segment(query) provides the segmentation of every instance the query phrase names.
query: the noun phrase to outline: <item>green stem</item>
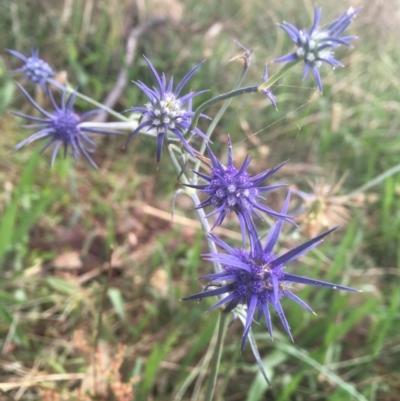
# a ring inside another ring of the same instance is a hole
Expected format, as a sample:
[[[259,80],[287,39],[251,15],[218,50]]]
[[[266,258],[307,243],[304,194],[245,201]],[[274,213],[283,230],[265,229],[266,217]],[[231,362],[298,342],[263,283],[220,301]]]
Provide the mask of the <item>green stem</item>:
[[[229,106],[233,99],[234,98],[227,98],[224,103],[212,121],[207,131],[206,136],[210,138],[216,126]],[[242,83],[244,79],[247,74],[249,67],[249,63],[245,62],[243,67],[242,72],[235,85],[233,90],[236,90]],[[207,142],[203,141],[200,148],[199,152],[202,156],[204,154],[206,147],[206,143]],[[201,162],[200,159],[197,159],[194,167],[194,171],[199,171]],[[197,181],[196,176],[194,176],[195,181]]]
[[[97,128],[101,129],[122,130],[133,131],[137,128],[138,124],[138,120],[130,120],[126,122],[84,122],[78,125],[82,128],[92,128],[96,129]],[[148,136],[151,137],[156,138],[157,134],[154,130],[148,131],[142,131],[139,132],[140,135]],[[177,137],[172,135],[168,137],[168,141],[175,142],[179,141]]]
[[[128,118],[108,107],[96,101],[89,97],[82,94],[74,89],[68,85],[64,86],[52,79],[48,79],[48,82],[52,85],[58,88],[58,89],[65,90],[70,93],[73,93],[78,97],[88,102],[105,111],[122,121],[126,121],[126,122],[130,121],[129,118]]]
[[[213,359],[211,363],[211,370],[207,388],[206,392],[205,401],[212,401],[213,399],[219,368],[223,347],[223,343],[225,336],[227,328],[227,320],[228,314],[220,313],[219,320],[219,328],[217,342],[215,347]]]
[[[286,74],[289,69],[290,69],[300,61],[301,60],[297,60],[286,64],[276,73],[268,79],[263,83],[258,86],[257,89],[260,92],[264,90],[268,89]]]
[[[90,121],[80,123],[78,127],[87,128],[91,128],[110,129],[125,130],[132,131],[136,129],[138,125],[138,120],[134,119],[136,120],[131,120],[127,122],[94,122]],[[152,136],[156,137],[156,133],[151,133],[151,137]]]
[[[200,115],[204,110],[218,102],[222,100],[228,99],[248,93],[260,92],[269,88],[287,73],[287,71],[300,61],[298,60],[285,64],[279,71],[262,84],[233,90],[224,94],[219,95],[207,101],[202,104],[197,108],[193,117],[191,125],[187,131],[186,134],[192,131],[197,125]]]
[[[171,161],[173,166],[175,170],[180,176],[180,180],[183,185],[184,183],[184,185],[189,183],[189,181],[185,174],[186,173],[182,173],[182,169],[176,157],[169,144],[166,144],[166,148]]]
[[[211,253],[218,253],[216,246],[214,242],[208,235],[208,234],[211,230],[207,219],[205,213],[203,209],[196,209],[196,212],[206,236],[208,247]],[[194,205],[194,207],[197,207],[200,203],[197,193],[191,193],[190,196]],[[221,271],[221,268],[219,264],[215,262],[213,262],[214,267],[214,271],[217,273]]]
[[[219,95],[205,102],[199,106],[196,110],[189,128],[186,132],[185,135],[193,131],[193,130],[197,125],[200,114],[209,107],[221,101],[245,94],[246,93],[254,93],[258,91],[258,87],[257,85],[251,86],[230,91],[224,94]]]
[[[106,281],[103,288],[100,301],[100,307],[97,320],[97,325],[94,336],[93,357],[94,368],[93,371],[93,393],[97,392],[96,391],[95,385],[97,382],[97,365],[95,359],[96,354],[99,350],[98,349],[101,332],[102,326],[102,322],[103,314],[105,307],[107,295],[108,290],[111,279],[112,269],[111,261],[112,257],[112,248],[110,248],[109,252],[108,271]]]
[[[210,226],[206,217],[205,213],[203,209],[194,209],[202,226],[203,231],[204,231],[209,249],[211,253],[217,253],[216,245],[212,240],[207,234],[211,231]],[[189,180],[183,172],[182,174],[182,169],[174,153],[167,144],[167,149],[170,159],[175,170],[180,175],[180,179],[183,185],[189,184]],[[196,191],[189,188],[185,192],[191,199],[195,208],[201,203],[199,199]],[[221,269],[218,263],[214,262],[214,271],[217,273],[221,271]]]
[[[379,175],[372,180],[358,188],[346,195],[350,197],[351,197],[359,193],[363,192],[380,183],[391,176],[399,172],[400,172],[400,164],[398,164]]]

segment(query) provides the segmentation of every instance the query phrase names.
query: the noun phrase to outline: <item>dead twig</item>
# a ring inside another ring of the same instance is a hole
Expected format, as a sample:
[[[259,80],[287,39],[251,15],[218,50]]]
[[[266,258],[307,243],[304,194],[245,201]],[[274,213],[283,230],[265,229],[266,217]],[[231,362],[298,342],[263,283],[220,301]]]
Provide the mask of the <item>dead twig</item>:
[[[6,382],[0,383],[0,391],[9,391],[13,389],[16,389],[24,387],[31,387],[43,382],[62,381],[72,381],[85,379],[86,373],[65,373],[61,374],[57,374],[39,375],[35,377],[32,377],[27,380],[18,380],[14,382]]]

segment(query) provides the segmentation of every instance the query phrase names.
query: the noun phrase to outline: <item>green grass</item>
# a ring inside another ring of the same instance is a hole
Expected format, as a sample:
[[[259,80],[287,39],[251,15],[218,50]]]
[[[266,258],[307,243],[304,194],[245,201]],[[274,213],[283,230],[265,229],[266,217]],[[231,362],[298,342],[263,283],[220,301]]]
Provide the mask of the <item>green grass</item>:
[[[14,153],[11,148],[28,133],[19,128],[21,121],[5,110],[31,111],[8,71],[19,65],[16,59],[4,53],[0,57],[0,273],[0,390],[11,400],[76,400],[79,388],[96,375],[101,382],[131,383],[135,400],[200,400],[204,396],[216,339],[217,311],[204,314],[213,301],[183,302],[179,299],[200,289],[198,277],[211,271],[211,265],[200,258],[207,248],[201,231],[143,212],[143,204],[169,212],[174,191],[180,187],[166,156],[157,172],[153,144],[148,138],[135,138],[126,151],[121,150],[125,138],[102,139],[95,157],[100,171],[92,171],[85,163],[59,159],[50,170],[48,153],[40,157],[35,144]],[[262,379],[248,344],[240,354],[241,324],[236,321],[227,331],[214,400],[335,401],[347,400],[398,401],[400,391],[398,360],[400,350],[399,321],[400,211],[398,204],[400,178],[397,173],[349,200],[351,220],[299,263],[289,265],[287,270],[363,289],[363,294],[345,294],[323,289],[299,288],[298,293],[318,314],[314,317],[287,300],[282,301],[296,341],[291,345],[276,318],[272,342],[263,323],[254,327],[254,333],[271,387]],[[215,130],[213,150],[223,156],[228,133],[232,137],[236,154],[251,153],[253,173],[289,159],[288,167],[277,178],[309,192],[306,180],[315,180],[318,170],[327,182],[333,170],[337,180],[347,171],[348,175],[338,195],[346,195],[399,163],[400,90],[397,20],[389,3],[367,3],[350,30],[360,37],[351,51],[343,51],[344,69],[323,68],[324,96],[316,95],[311,77],[302,84],[300,65],[273,88],[278,100],[279,112],[268,105],[268,101],[255,94],[235,99]],[[210,89],[195,105],[232,87],[241,70],[241,63],[228,61],[239,53],[232,40],[236,39],[256,52],[246,83],[259,83],[264,63],[290,50],[290,43],[274,25],[284,19],[308,27],[313,5],[311,1],[282,6],[276,1],[187,1],[181,22],[167,22],[139,39],[135,62],[129,71],[129,78],[149,83],[151,76],[141,56],[148,55],[158,69],[179,79],[200,60],[208,60],[189,83],[192,90]],[[47,2],[40,0],[33,9],[27,0],[0,4],[1,48],[11,48],[27,54],[32,42],[57,71],[67,71],[69,80],[83,93],[101,102],[113,87],[123,59],[128,25],[153,16],[162,9],[151,2],[102,2],[83,1]],[[143,96],[130,83],[115,107],[119,112],[143,101]],[[289,228],[279,246],[286,249],[308,238],[303,225],[297,231]],[[120,379],[104,369],[93,351],[97,343],[109,364],[120,362]],[[328,21],[350,5],[342,0],[339,5],[323,4],[323,21]],[[177,214],[196,219],[186,198],[177,198]],[[268,198],[275,209],[283,202],[284,190]],[[120,400],[124,399],[100,392],[94,397],[80,399]],[[122,361],[117,360],[118,344],[127,346]],[[89,110],[91,106],[78,100],[78,110]],[[178,16],[172,0],[167,10]],[[234,219],[225,226],[238,231]],[[219,107],[212,107],[208,114],[215,115]],[[223,23],[220,33],[211,28]],[[271,63],[270,75],[279,68]],[[107,266],[112,251],[112,270]],[[97,361],[97,374],[93,370],[93,361]]]

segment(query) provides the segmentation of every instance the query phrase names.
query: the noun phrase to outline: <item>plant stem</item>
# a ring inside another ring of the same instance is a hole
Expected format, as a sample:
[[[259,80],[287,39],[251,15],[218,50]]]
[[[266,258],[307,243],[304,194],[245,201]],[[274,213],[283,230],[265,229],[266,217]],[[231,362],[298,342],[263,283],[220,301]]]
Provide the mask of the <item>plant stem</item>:
[[[207,242],[209,249],[211,253],[217,253],[216,245],[208,235],[207,235],[210,231],[210,227],[204,211],[203,209],[195,209],[195,211],[201,224],[206,237]],[[174,153],[168,145],[167,147],[168,153],[173,166],[176,172],[180,175],[180,179],[183,184],[188,184],[189,180],[183,172],[182,174],[182,169]],[[200,201],[197,194],[195,190],[188,190],[184,191],[191,199],[195,208],[200,204]],[[221,271],[220,265],[214,261],[214,269],[216,273]]]
[[[277,73],[272,76],[266,81],[259,85],[252,86],[236,89],[233,90],[224,94],[219,95],[205,102],[199,106],[196,110],[189,128],[185,134],[191,133],[197,125],[200,115],[204,110],[218,102],[222,100],[228,99],[248,93],[260,92],[271,87],[275,83],[286,74],[289,69],[299,62],[299,59],[290,63],[285,64]]]
[[[102,326],[102,319],[106,301],[107,295],[108,290],[111,279],[112,269],[112,262],[111,264],[113,249],[114,248],[110,247],[109,254],[108,267],[108,271],[106,281],[104,285],[103,290],[101,295],[99,312],[97,321],[97,325],[94,336],[93,353],[92,357],[93,359],[93,367],[94,365],[93,374],[93,392],[95,395],[96,391],[97,375],[96,354],[99,350],[98,349],[101,332]]]
[[[208,247],[211,253],[218,253],[214,242],[207,234],[211,231],[210,228],[207,218],[205,217],[205,213],[203,209],[195,209],[195,210],[200,221],[204,232],[205,232]],[[193,203],[195,208],[200,204],[200,202],[197,193],[196,194],[195,192],[190,194]],[[221,271],[221,267],[218,263],[214,262],[213,264],[214,266],[214,271],[217,273]]]
[[[200,115],[204,110],[213,105],[221,101],[245,94],[246,93],[254,93],[258,91],[258,87],[257,85],[251,86],[230,91],[224,94],[219,95],[205,102],[199,106],[196,110],[194,115],[190,126],[186,132],[185,135],[193,131],[193,130],[197,125]]]
[[[223,346],[223,342],[225,337],[227,326],[227,319],[228,315],[224,313],[220,313],[219,320],[219,328],[217,342],[215,347],[213,359],[211,363],[211,370],[207,388],[206,392],[205,401],[212,401],[215,390],[215,387],[219,370],[220,361],[222,353]]]
[[[138,120],[131,120],[126,122],[85,122],[78,124],[82,128],[105,129],[118,130],[122,130],[133,131],[137,128],[138,124]],[[138,134],[155,138],[157,137],[157,133],[153,130],[151,131],[140,131]],[[176,137],[171,137],[167,139],[170,141],[177,141]]]
[[[138,124],[138,120],[134,119],[136,120],[132,120],[125,122],[93,122],[89,121],[80,123],[79,126],[83,128],[91,128],[112,129],[125,130],[132,131],[137,128]],[[156,134],[152,132],[151,136],[156,136]]]
[[[74,89],[68,85],[64,86],[60,84],[56,81],[50,78],[48,81],[50,84],[58,88],[58,89],[65,90],[70,93],[73,93],[78,97],[86,101],[107,112],[115,117],[120,120],[123,121],[129,122],[130,121],[128,117],[126,117],[110,108],[100,103],[89,97],[82,94]]]
[[[212,121],[207,131],[206,136],[210,138],[216,126],[225,112],[229,106],[233,99],[234,98],[227,98],[224,103]],[[241,85],[244,79],[247,74],[249,67],[249,62],[245,61],[241,74],[236,83],[233,90],[235,90]],[[199,152],[202,156],[204,154],[206,147],[206,143],[207,142],[203,141],[200,148]],[[199,171],[201,163],[200,159],[197,159],[193,171]],[[197,177],[195,174],[193,177],[193,182],[197,182]]]
[[[257,88],[259,92],[268,89],[281,78],[286,74],[288,70],[298,63],[301,60],[297,60],[286,64],[276,73],[268,79],[263,83],[258,86]]]

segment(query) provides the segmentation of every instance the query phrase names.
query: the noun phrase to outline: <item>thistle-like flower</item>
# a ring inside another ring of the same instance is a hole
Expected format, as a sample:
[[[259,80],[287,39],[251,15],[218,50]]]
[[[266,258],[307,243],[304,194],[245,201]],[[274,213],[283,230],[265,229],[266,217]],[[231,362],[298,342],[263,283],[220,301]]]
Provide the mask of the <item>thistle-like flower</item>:
[[[285,316],[280,300],[285,297],[290,299],[305,309],[313,313],[312,309],[292,291],[292,284],[297,283],[355,292],[359,291],[353,288],[287,273],[283,270],[287,264],[317,246],[333,229],[326,232],[279,256],[273,255],[273,250],[281,231],[283,220],[279,220],[270,231],[264,247],[263,248],[257,234],[253,232],[253,240],[249,251],[232,247],[211,234],[213,241],[228,253],[226,254],[214,253],[203,255],[206,260],[218,263],[222,266],[222,271],[204,276],[202,278],[211,280],[206,287],[217,287],[183,299],[188,300],[200,299],[212,296],[227,294],[209,309],[213,310],[225,304],[224,313],[232,311],[239,305],[244,305],[247,309],[247,315],[242,342],[243,349],[255,315],[257,320],[264,316],[269,333],[272,339],[272,326],[269,305],[276,311],[289,337],[293,340],[288,322]],[[285,215],[289,202],[290,194],[288,194],[281,213]]]
[[[6,51],[22,60],[26,64],[22,67],[13,71],[16,72],[22,72],[25,74],[25,78],[35,84],[40,84],[44,91],[46,91],[46,83],[47,79],[55,75],[55,73],[52,69],[48,63],[39,58],[39,49],[31,49],[31,56],[27,57],[20,53],[14,50],[6,49]]]
[[[12,112],[12,114],[26,119],[35,122],[35,124],[24,126],[24,128],[37,129],[40,130],[16,145],[15,148],[17,150],[34,141],[40,139],[49,139],[43,148],[42,152],[54,144],[51,160],[51,166],[53,166],[57,152],[62,144],[65,157],[70,146],[75,160],[79,158],[81,152],[94,168],[98,167],[87,152],[93,152],[96,145],[87,134],[120,134],[120,132],[116,131],[85,127],[80,125],[94,114],[101,110],[93,110],[79,115],[74,112],[73,107],[76,94],[72,93],[66,98],[67,94],[65,89],[62,96],[61,108],[57,105],[50,90],[48,93],[55,110],[53,114],[46,111],[36,103],[21,85],[17,83],[21,90],[33,106],[47,118],[36,117],[23,114],[19,112]],[[88,149],[85,144],[90,146]]]
[[[159,89],[153,87],[153,90],[141,82],[134,82],[144,93],[149,98],[149,102],[143,107],[133,107],[126,112],[138,112],[142,113],[141,118],[143,121],[130,135],[126,144],[127,145],[135,135],[145,128],[149,131],[155,129],[157,136],[157,149],[156,151],[157,163],[160,162],[163,143],[168,132],[172,132],[180,141],[189,153],[194,156],[193,150],[184,137],[184,133],[190,128],[192,118],[194,114],[190,106],[191,99],[207,91],[191,92],[179,98],[180,93],[184,86],[202,64],[201,63],[194,67],[182,80],[173,91],[173,78],[171,78],[167,86],[165,74],[159,75],[150,61],[144,57],[157,82]],[[207,141],[210,140],[196,127],[193,132]],[[200,117],[206,117],[204,114]]]
[[[286,184],[280,184],[269,186],[261,186],[261,184],[283,166],[287,162],[284,162],[274,168],[265,171],[255,176],[250,176],[246,171],[251,161],[250,157],[247,155],[242,165],[238,170],[233,163],[233,154],[231,141],[229,137],[228,150],[228,166],[225,167],[216,157],[208,145],[207,148],[210,159],[208,165],[212,171],[210,175],[195,171],[193,172],[208,183],[201,185],[188,184],[186,185],[208,195],[207,199],[196,207],[203,208],[210,206],[214,208],[206,217],[217,215],[216,219],[212,227],[212,229],[216,226],[221,225],[227,215],[233,211],[238,217],[243,238],[244,240],[246,236],[246,226],[250,231],[254,225],[252,219],[252,213],[261,219],[262,218],[258,211],[264,212],[274,217],[291,222],[291,217],[274,211],[266,206],[258,202],[258,199],[262,198],[262,194],[281,187]]]
[[[357,38],[354,36],[341,37],[341,35],[351,22],[360,9],[356,9],[350,8],[325,28],[320,28],[318,25],[320,21],[321,13],[321,9],[315,6],[315,11],[313,25],[309,31],[303,30],[299,30],[292,24],[285,22],[278,25],[286,32],[297,47],[296,51],[275,60],[275,62],[288,62],[295,61],[300,59],[304,60],[305,64],[303,75],[303,81],[311,69],[318,87],[321,93],[323,87],[319,71],[319,67],[325,62],[335,67],[339,66],[343,67],[342,63],[335,59],[333,50],[342,44],[346,46],[350,47],[350,41]]]

